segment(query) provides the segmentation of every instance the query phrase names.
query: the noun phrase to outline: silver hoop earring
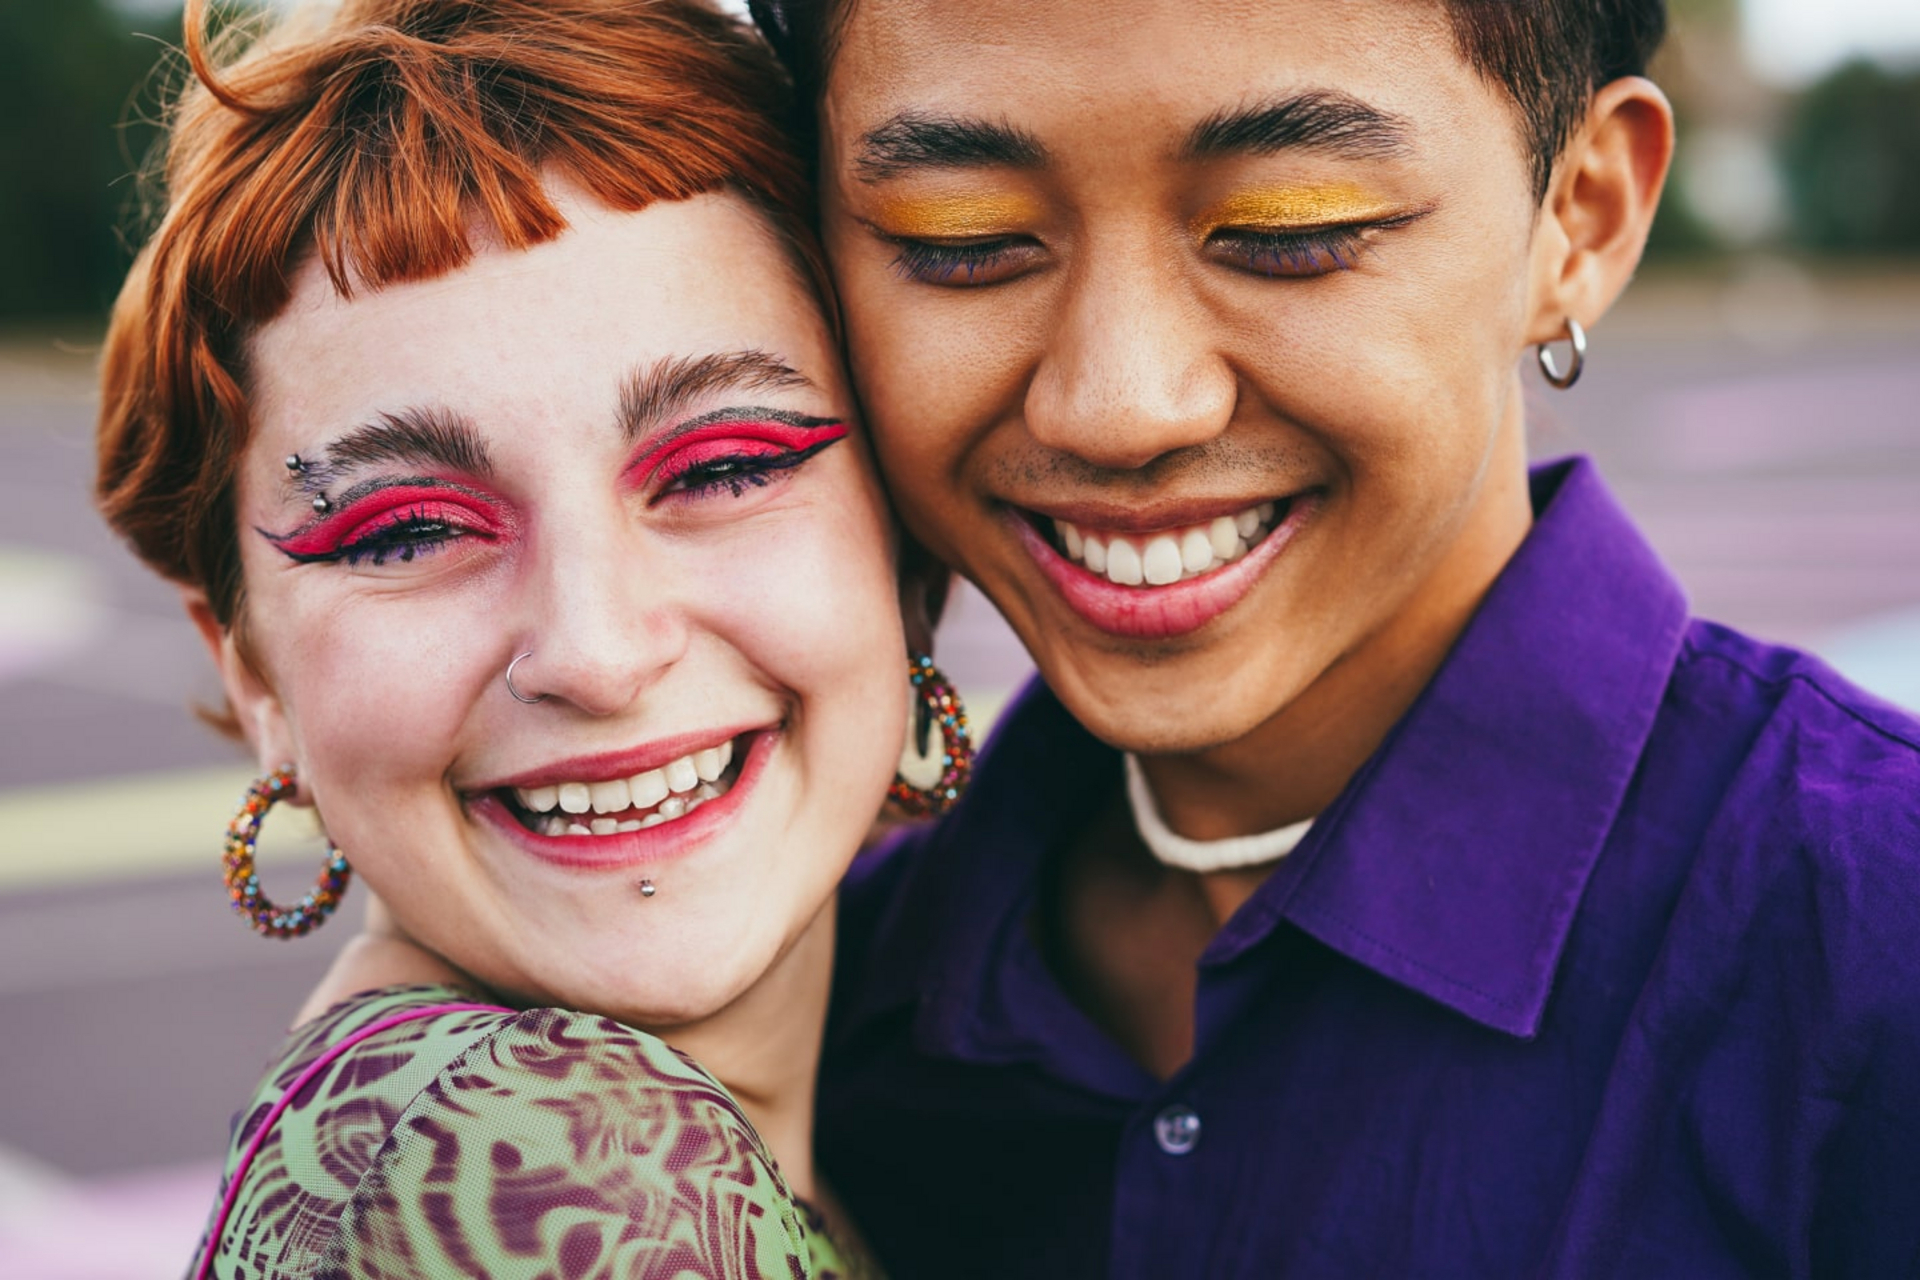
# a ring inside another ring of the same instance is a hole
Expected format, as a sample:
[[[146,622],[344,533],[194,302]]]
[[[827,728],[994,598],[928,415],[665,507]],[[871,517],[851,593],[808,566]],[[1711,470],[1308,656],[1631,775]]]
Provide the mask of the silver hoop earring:
[[[1571,348],[1571,358],[1569,366],[1564,373],[1557,369],[1548,343],[1538,343],[1536,350],[1539,366],[1546,381],[1557,389],[1564,390],[1571,388],[1579,379],[1583,371],[1587,345],[1584,330],[1578,321],[1569,316],[1566,320],[1566,336]]]
[[[513,673],[518,664],[526,658],[532,656],[531,650],[520,654],[511,661],[506,672],[505,680],[508,691],[513,698],[522,703],[531,705],[545,701],[548,695],[544,694],[529,697],[519,692],[513,682]]]

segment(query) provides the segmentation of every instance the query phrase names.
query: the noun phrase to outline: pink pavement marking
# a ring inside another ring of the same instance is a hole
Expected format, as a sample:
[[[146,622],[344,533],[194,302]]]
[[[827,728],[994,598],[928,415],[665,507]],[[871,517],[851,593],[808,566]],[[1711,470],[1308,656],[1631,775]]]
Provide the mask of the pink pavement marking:
[[[1920,403],[1920,369],[1896,364],[1840,370],[1830,369],[1754,378],[1740,378],[1680,389],[1662,396],[1656,409],[1660,419],[1659,459],[1668,475],[1710,473],[1732,468],[1776,466],[1818,460],[1857,451],[1911,451],[1914,444],[1914,406]]]

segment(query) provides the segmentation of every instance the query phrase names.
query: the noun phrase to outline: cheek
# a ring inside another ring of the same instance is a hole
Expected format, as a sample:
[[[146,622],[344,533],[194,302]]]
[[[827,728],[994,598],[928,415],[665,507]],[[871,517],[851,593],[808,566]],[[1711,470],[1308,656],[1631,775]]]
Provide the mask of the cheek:
[[[873,669],[904,670],[904,647],[889,523],[874,481],[852,475],[854,455],[849,450],[838,459],[848,483],[819,485],[816,497],[768,521],[749,521],[722,536],[689,548],[685,566],[690,604],[706,629],[739,652],[751,668],[807,701],[865,689]]]
[[[963,317],[941,325],[918,325],[911,314],[917,307],[882,311],[871,304],[860,313],[849,307],[847,326],[851,371],[862,399],[877,461],[886,476],[900,520],[929,549],[952,565],[966,558],[951,525],[972,515],[966,467],[972,450],[999,422],[1018,415],[1021,404],[1016,366],[1021,358],[1010,325],[982,333]]]
[[[491,647],[473,619],[486,616],[486,605],[473,599],[432,601],[332,589],[345,584],[327,583],[324,589],[263,593],[254,603],[274,610],[270,623],[256,630],[264,659],[281,694],[309,784],[333,823],[353,825],[357,810],[386,804],[409,792],[440,791]]]
[[[1319,440],[1353,478],[1408,479],[1425,486],[1435,466],[1455,470],[1479,468],[1504,423],[1514,386],[1514,356],[1525,313],[1524,244],[1481,235],[1476,242],[1446,237],[1401,255],[1390,274],[1323,281],[1327,288],[1308,285],[1282,309],[1264,309],[1236,299],[1232,322],[1244,368],[1261,370],[1258,380],[1283,414]]]

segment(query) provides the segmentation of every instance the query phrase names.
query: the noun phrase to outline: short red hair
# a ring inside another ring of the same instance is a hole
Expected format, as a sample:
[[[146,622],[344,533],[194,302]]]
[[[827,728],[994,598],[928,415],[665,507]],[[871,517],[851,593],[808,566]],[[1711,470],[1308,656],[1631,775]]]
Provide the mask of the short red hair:
[[[543,180],[561,174],[619,211],[729,188],[756,202],[818,272],[809,231],[810,198],[787,130],[789,87],[777,63],[745,26],[694,0],[353,0],[312,25],[289,20],[218,70],[205,44],[205,0],[188,3],[186,51],[196,77],[173,111],[165,167],[165,214],[124,282],[105,338],[96,494],[106,518],[161,575],[205,591],[216,618],[232,626],[242,601],[233,476],[249,436],[244,353],[249,336],[286,306],[295,269],[316,254],[340,292],[447,274],[470,259],[476,220],[508,247],[528,248],[565,230]]]

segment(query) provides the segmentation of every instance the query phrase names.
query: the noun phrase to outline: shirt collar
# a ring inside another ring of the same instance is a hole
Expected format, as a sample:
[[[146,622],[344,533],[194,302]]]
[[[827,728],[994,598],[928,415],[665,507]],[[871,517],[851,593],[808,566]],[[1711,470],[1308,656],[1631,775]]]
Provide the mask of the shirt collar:
[[[1535,1035],[1578,904],[1651,730],[1687,624],[1684,595],[1583,458],[1538,468],[1531,479],[1535,523],[1429,687],[1296,850],[1216,938],[1201,964],[1222,966],[1248,952],[1285,919],[1363,965],[1495,1030],[1522,1037]],[[1002,1060],[1038,1055],[1039,1048],[988,1011],[1008,930],[1025,927],[1040,864],[1120,784],[1119,754],[1094,740],[1036,680],[1013,702],[981,758],[972,790],[944,822],[909,835],[890,856],[908,858],[851,985],[851,1024],[917,1000],[916,1038],[924,1046]]]
[[[1282,917],[1362,964],[1496,1030],[1527,1038],[1538,1032],[1554,976],[1585,887],[1636,770],[1681,647],[1688,611],[1682,592],[1583,458],[1540,468],[1531,479],[1536,522],[1430,685],[1301,846],[1218,937],[1203,962],[1222,963],[1246,951]]]

